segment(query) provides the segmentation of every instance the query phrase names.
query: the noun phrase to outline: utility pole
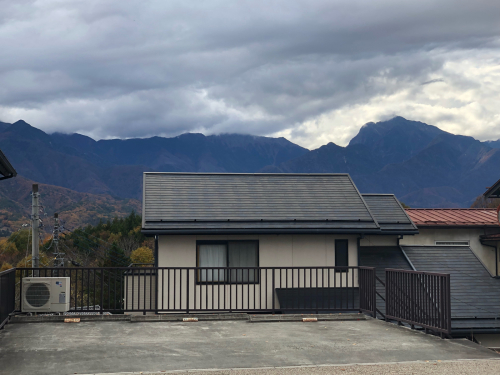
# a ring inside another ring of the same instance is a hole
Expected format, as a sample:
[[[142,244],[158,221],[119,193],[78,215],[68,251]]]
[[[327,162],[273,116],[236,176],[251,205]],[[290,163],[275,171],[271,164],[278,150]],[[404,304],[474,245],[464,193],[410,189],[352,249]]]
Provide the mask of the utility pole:
[[[39,268],[39,201],[38,184],[33,184],[32,187],[32,268]],[[38,271],[34,271],[34,276],[38,276]]]
[[[65,253],[60,253],[59,250],[58,246],[59,240],[59,232],[60,228],[59,224],[58,213],[54,213],[54,230],[53,235],[54,253],[54,267],[64,267],[65,263],[65,261],[64,257]]]

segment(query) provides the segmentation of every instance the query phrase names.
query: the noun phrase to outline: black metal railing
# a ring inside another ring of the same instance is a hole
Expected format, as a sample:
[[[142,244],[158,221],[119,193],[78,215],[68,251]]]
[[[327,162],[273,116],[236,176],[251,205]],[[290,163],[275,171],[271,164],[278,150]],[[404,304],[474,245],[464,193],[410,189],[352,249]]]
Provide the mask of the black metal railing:
[[[361,311],[373,314],[375,309],[374,269],[366,267],[242,267],[238,268],[196,267],[154,267],[92,268],[77,267],[73,268],[40,268],[35,270],[28,268],[17,268],[19,278],[30,276],[34,273],[41,277],[70,277],[70,311],[151,312],[284,312]]]
[[[376,303],[376,269],[372,267],[360,267],[359,270],[360,301],[360,311],[371,314],[375,319],[376,317],[377,310]]]
[[[451,308],[450,285],[450,274],[445,274],[400,270],[386,269],[386,319],[415,325],[441,333],[451,334]]]
[[[0,330],[8,321],[9,315],[15,311],[15,296],[16,274],[15,270],[17,269],[14,268],[1,272],[0,273]]]

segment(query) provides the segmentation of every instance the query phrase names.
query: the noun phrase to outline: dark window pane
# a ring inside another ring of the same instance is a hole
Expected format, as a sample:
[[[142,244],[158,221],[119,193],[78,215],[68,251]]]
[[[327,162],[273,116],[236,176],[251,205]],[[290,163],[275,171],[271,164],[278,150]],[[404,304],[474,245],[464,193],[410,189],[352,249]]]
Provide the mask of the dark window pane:
[[[258,267],[258,241],[230,241],[228,249],[229,267]],[[255,272],[252,270],[231,270],[231,281],[244,282],[255,282]]]
[[[347,267],[348,265],[348,240],[335,240],[335,266],[340,267]]]

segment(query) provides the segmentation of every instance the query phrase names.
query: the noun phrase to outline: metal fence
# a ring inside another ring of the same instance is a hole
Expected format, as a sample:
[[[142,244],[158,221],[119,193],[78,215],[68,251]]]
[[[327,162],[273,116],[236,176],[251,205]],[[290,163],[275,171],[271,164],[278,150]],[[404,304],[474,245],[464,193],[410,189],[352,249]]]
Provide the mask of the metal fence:
[[[0,273],[0,330],[6,324],[9,318],[9,314],[13,313],[15,310],[15,295],[16,273],[14,268]]]
[[[451,334],[451,309],[450,286],[450,274],[445,274],[400,270],[386,269],[386,319],[399,321],[418,326],[438,332],[447,334]]]
[[[372,267],[359,267],[359,274],[360,296],[360,311],[371,314],[375,318],[377,313],[376,300],[376,269]]]
[[[18,278],[35,275],[42,277],[70,277],[70,311],[153,312],[287,312],[363,311],[373,313],[375,309],[374,269],[366,267],[244,267],[240,268],[192,267],[82,268],[41,268],[37,269],[25,268],[17,268]]]

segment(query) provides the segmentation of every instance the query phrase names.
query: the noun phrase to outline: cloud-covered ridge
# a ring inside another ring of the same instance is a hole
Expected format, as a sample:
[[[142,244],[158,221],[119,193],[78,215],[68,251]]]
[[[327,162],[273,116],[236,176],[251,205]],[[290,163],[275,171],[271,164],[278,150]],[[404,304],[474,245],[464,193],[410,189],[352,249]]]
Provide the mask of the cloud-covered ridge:
[[[388,119],[396,114],[434,124],[446,130],[486,139],[500,138],[500,125],[495,103],[500,91],[500,22],[500,3],[494,0],[470,2],[459,0],[404,2],[390,0],[368,1],[212,1],[208,2],[154,1],[71,1],[48,0],[15,2],[0,0],[0,49],[4,52],[0,61],[0,121],[12,122],[21,117],[46,131],[79,132],[98,138],[121,137],[171,136],[189,131],[208,134],[234,132],[261,135],[283,135],[305,147],[314,147],[330,141],[345,145],[364,122]]]

